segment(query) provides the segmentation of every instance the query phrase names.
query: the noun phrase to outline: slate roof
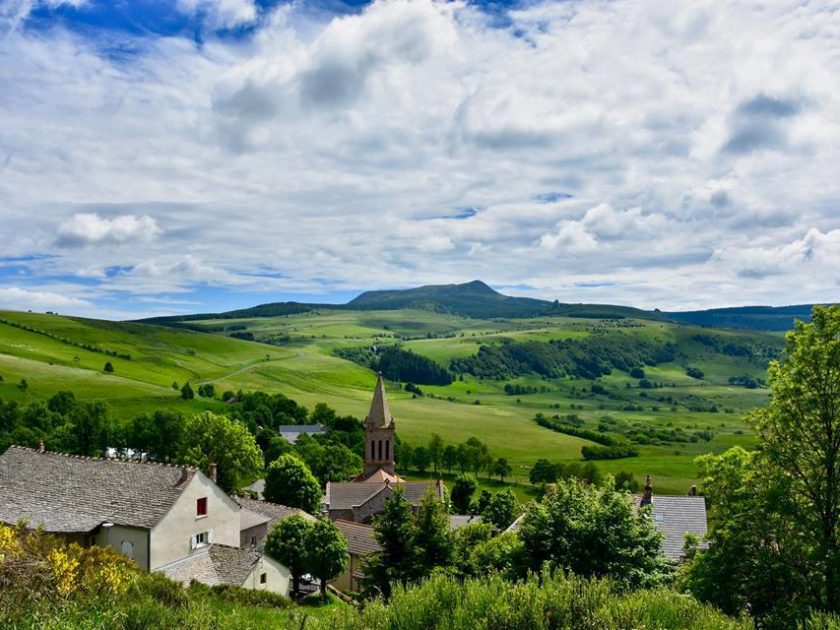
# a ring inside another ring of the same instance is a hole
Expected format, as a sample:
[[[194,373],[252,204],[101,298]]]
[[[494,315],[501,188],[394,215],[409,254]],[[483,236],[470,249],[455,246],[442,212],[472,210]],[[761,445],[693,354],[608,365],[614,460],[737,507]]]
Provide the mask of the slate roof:
[[[702,540],[707,535],[707,520],[705,498],[701,496],[687,496],[653,495],[651,506],[652,515],[656,528],[663,533],[662,549],[663,553],[668,559],[676,562],[681,559],[686,532],[690,532],[696,535]],[[634,502],[637,507],[641,500],[641,496],[635,496]]]
[[[324,501],[331,510],[351,509],[355,506],[362,506],[369,500],[389,486],[402,488],[404,498],[413,506],[418,505],[422,497],[429,488],[434,488],[441,500],[444,499],[442,482],[422,481],[420,482],[403,482],[395,484],[389,484],[385,482],[354,482],[328,483]]]
[[[277,432],[291,444],[296,444],[297,441],[300,435],[305,434],[309,435],[322,434],[327,432],[326,426],[319,424],[315,424],[313,425],[282,425],[277,427]]]
[[[193,580],[208,585],[229,584],[241,587],[263,555],[258,552],[217,544],[196,548],[186,557],[164,566],[157,570],[170,578],[187,585]]]
[[[308,520],[314,522],[316,518],[302,510],[266,501],[253,499],[246,496],[234,496],[233,498],[241,507],[241,516],[240,529],[244,530],[265,523],[269,523],[268,529],[271,530],[277,523],[294,514],[299,514]]]
[[[0,457],[0,522],[13,523],[25,518],[32,526],[43,525],[48,532],[78,533],[91,531],[104,522],[149,529],[155,526],[169,510],[197,472],[195,468],[153,463],[90,458],[36,450],[12,445]]]
[[[374,394],[366,421],[367,426],[371,428],[384,428],[389,426],[393,421],[389,408],[385,391],[384,379],[380,373],[377,379]]]
[[[346,540],[349,553],[355,556],[362,556],[379,552],[383,549],[376,540],[374,531],[371,526],[352,522],[340,519],[337,519],[334,523],[344,536]]]

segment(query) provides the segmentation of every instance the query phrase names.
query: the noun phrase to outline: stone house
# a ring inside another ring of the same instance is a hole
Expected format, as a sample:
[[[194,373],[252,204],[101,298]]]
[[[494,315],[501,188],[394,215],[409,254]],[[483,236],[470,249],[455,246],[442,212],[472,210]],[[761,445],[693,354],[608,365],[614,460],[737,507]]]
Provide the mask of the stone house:
[[[130,558],[146,571],[170,570],[175,564],[184,561],[180,575],[201,581],[208,563],[227,563],[238,568],[229,575],[223,567],[217,566],[215,576],[209,583],[238,583],[244,567],[254,565],[254,551],[241,549],[241,506],[224,492],[212,479],[196,468],[156,463],[83,457],[13,446],[0,456],[0,522],[14,524],[23,520],[48,532],[85,546],[95,545],[111,547]],[[286,568],[272,565],[258,588],[288,594],[288,579],[280,579]],[[196,569],[195,575],[187,576],[188,566]],[[219,582],[231,575],[235,582]],[[195,559],[204,556],[204,566]],[[271,563],[264,558],[255,562]]]
[[[379,552],[383,549],[376,540],[374,529],[370,526],[338,519],[334,523],[345,537],[350,558],[348,570],[330,582],[338,590],[345,592],[357,592],[361,590],[364,577],[363,564],[366,557],[370,554]]]

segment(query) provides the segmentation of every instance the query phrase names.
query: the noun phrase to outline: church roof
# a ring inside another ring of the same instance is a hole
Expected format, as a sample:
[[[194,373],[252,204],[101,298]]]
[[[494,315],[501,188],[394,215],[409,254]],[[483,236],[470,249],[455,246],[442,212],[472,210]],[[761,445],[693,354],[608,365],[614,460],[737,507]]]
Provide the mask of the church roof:
[[[398,483],[404,481],[402,478],[397,475],[388,472],[381,467],[374,472],[368,475],[364,474],[359,475],[352,480],[354,483],[379,482]]]
[[[417,482],[403,482],[396,484],[390,484],[386,482],[366,482],[362,483],[354,482],[328,482],[324,502],[329,510],[343,510],[362,506],[381,492],[391,487],[399,487],[403,489],[403,496],[406,501],[413,506],[418,506],[422,497],[431,487],[442,501],[444,497],[443,483],[439,481],[421,481]]]
[[[377,380],[371,405],[366,421],[367,426],[374,428],[384,428],[390,426],[393,420],[388,405],[385,390],[385,386],[383,377],[380,373]]]

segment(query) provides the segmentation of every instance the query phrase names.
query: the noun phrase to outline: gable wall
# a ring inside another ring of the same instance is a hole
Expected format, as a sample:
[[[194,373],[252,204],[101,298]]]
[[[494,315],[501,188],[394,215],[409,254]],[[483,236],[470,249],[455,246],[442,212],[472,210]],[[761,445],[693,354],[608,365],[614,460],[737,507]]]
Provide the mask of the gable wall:
[[[184,557],[190,553],[190,537],[199,533],[213,530],[213,542],[238,548],[240,541],[240,525],[239,506],[223,492],[220,488],[201,472],[197,472],[167,514],[155,527],[151,533],[150,556],[149,563],[151,570]],[[207,497],[208,508],[206,517],[197,517],[196,512],[196,500],[201,497]]]
[[[254,569],[242,585],[245,588],[256,590],[265,590],[283,595],[288,596],[290,589],[291,579],[291,575],[288,569],[283,565],[268,557],[263,555],[256,565]],[[265,584],[260,584],[260,575],[265,573],[267,580]]]
[[[149,571],[149,530],[145,529],[115,525],[110,528],[101,527],[98,534],[93,539],[93,544],[100,546],[108,546],[121,553],[123,549],[123,541],[131,543],[133,550],[133,560],[144,570]]]

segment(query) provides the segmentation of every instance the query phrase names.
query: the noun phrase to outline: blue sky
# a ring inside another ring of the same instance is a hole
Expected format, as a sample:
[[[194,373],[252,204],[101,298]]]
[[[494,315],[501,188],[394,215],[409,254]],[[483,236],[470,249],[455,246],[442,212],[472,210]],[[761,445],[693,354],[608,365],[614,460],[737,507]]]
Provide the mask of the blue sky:
[[[184,0],[0,0],[0,308],[47,310],[115,318],[228,309],[279,300],[343,302],[364,290],[481,279],[503,292],[571,302],[608,302],[666,309],[836,301],[840,271],[840,0],[800,3],[725,0],[667,3],[650,0],[582,0],[513,2]]]

